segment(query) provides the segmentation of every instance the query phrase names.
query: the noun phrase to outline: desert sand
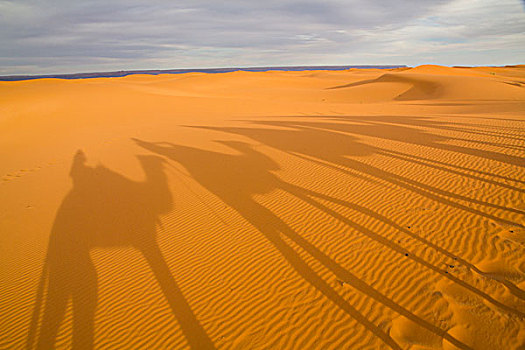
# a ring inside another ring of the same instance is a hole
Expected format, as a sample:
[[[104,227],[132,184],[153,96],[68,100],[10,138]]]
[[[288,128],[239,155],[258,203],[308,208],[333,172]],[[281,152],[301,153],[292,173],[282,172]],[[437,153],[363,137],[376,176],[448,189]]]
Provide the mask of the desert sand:
[[[422,66],[395,70],[356,69],[340,71],[198,73],[70,80],[48,79],[0,83],[0,348],[5,349],[184,349],[516,349],[525,347],[525,66],[464,68]]]

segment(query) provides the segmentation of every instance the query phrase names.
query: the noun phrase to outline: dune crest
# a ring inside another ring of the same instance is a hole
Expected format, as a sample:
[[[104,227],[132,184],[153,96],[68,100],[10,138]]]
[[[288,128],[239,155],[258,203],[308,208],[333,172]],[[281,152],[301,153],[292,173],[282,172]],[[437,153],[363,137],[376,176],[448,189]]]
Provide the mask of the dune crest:
[[[389,84],[388,90],[392,95],[386,95],[376,102],[386,102],[390,100],[401,101],[426,100],[443,100],[452,101],[456,100],[481,101],[507,100],[522,101],[525,97],[525,89],[520,82],[498,79],[489,79],[485,76],[474,73],[468,74],[459,69],[436,66],[420,66],[406,71],[386,73],[374,79],[360,81],[339,86],[330,87],[329,90],[345,89],[349,101],[355,102],[355,97],[361,95],[359,90],[367,89],[365,93],[373,95],[364,98],[370,102],[374,101],[373,92],[381,89],[378,85]]]

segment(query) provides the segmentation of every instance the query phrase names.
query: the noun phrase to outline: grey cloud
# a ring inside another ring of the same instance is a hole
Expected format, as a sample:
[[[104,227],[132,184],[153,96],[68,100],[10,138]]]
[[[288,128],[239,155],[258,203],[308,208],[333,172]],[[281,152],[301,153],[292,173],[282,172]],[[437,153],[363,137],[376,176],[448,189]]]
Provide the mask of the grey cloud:
[[[25,0],[10,1],[0,0],[0,74],[18,74],[147,68],[163,68],[256,65],[314,64],[415,64],[435,60],[439,63],[450,64],[448,59],[469,60],[475,65],[483,62],[482,54],[476,56],[472,47],[476,43],[486,45],[477,49],[490,50],[490,40],[504,42],[507,52],[498,53],[498,60],[524,58],[519,43],[525,30],[522,6],[518,0],[503,0],[496,2],[489,0],[418,0],[407,0],[392,2],[377,0],[353,0],[299,1],[295,0],[239,1],[207,1],[117,0],[113,1]],[[454,48],[453,43],[461,43],[471,51],[461,53],[462,47]],[[439,47],[448,50],[448,56],[439,58]],[[500,12],[498,16],[486,17],[496,9]],[[456,50],[456,56],[449,51]]]

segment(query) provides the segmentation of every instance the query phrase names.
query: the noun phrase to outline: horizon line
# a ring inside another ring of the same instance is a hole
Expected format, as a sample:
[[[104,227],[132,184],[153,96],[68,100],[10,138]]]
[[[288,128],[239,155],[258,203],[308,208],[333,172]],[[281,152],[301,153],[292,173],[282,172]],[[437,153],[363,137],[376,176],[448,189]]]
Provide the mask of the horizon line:
[[[194,68],[158,69],[119,70],[114,71],[94,72],[63,73],[49,74],[24,74],[4,75],[0,76],[0,81],[18,81],[50,78],[71,80],[72,79],[106,78],[119,77],[124,77],[129,75],[144,74],[149,75],[172,74],[197,73],[207,73],[212,74],[223,73],[227,73],[239,71],[258,72],[271,71],[302,71],[325,70],[369,69],[385,69],[408,68],[408,65],[321,65],[317,66],[313,65],[299,66],[259,66],[237,67]]]
[[[495,65],[475,65],[471,66],[461,65],[439,65],[430,63],[416,66],[400,65],[330,65],[270,66],[227,67],[203,68],[187,68],[165,69],[146,69],[93,72],[62,73],[40,74],[26,74],[0,75],[0,81],[18,81],[42,79],[63,79],[68,80],[98,78],[107,78],[122,77],[141,74],[149,75],[172,74],[199,73],[215,74],[237,72],[237,71],[254,72],[281,71],[338,71],[352,69],[388,69],[411,68],[427,65],[432,65],[455,68],[493,67],[492,68],[502,67],[513,68],[525,66],[521,64]]]

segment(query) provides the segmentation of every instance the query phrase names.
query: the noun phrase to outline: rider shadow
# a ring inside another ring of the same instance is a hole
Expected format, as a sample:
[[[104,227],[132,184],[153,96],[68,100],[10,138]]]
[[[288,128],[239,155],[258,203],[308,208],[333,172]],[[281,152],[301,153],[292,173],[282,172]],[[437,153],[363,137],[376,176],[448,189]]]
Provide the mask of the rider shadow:
[[[47,254],[39,285],[26,347],[31,349],[37,336],[37,349],[54,349],[59,328],[66,315],[67,304],[71,299],[73,316],[72,349],[91,349],[94,345],[94,321],[98,292],[98,276],[89,252],[94,248],[121,247],[133,247],[140,251],[148,263],[162,291],[190,346],[196,349],[214,348],[213,344],[195,316],[172,275],[159,247],[156,237],[156,226],[159,222],[159,215],[169,212],[172,207],[172,199],[163,166],[164,159],[157,156],[137,156],[146,176],[145,181],[133,181],[101,165],[93,167],[85,165],[86,157],[82,151],[78,151],[74,158],[70,173],[73,181],[73,187],[64,199],[58,210],[50,236]],[[41,305],[43,304],[43,316],[39,327]]]
[[[392,349],[402,349],[389,334],[369,320],[314,271],[295,249],[287,243],[283,236],[287,237],[332,272],[336,277],[352,286],[359,291],[448,341],[461,349],[469,349],[466,345],[431,323],[419,317],[387,297],[344,268],[318,248],[295,231],[277,215],[268,208],[254,199],[254,195],[267,193],[277,189],[283,190],[316,207],[335,218],[339,218],[333,211],[313,200],[309,191],[284,181],[272,172],[280,168],[277,163],[265,154],[258,151],[249,144],[237,141],[217,141],[237,152],[235,155],[205,150],[167,142],[150,142],[134,139],[138,145],[152,152],[176,161],[186,169],[195,181],[219,198],[255,227],[301,277],[334,304],[358,322]],[[390,244],[387,240],[371,232],[367,232],[368,236],[383,243]],[[355,227],[356,225],[345,219],[345,223]]]
[[[357,136],[374,136],[385,140],[400,141],[420,146],[431,147],[441,150],[449,150],[440,144],[446,138],[424,131],[419,131],[413,128],[384,125],[357,125],[324,121],[263,121],[254,123],[256,127],[197,127],[204,129],[224,132],[247,137],[264,144],[301,158],[369,182],[385,181],[394,186],[403,188],[437,202],[501,223],[512,226],[522,226],[515,222],[492,214],[493,210],[500,210],[523,215],[523,210],[508,207],[464,195],[398,174],[356,159],[356,156],[363,156],[376,154],[391,158],[396,158],[396,154],[379,147],[370,145],[360,142]],[[475,207],[464,204],[465,201],[489,208],[489,210],[481,210]],[[403,158],[414,164],[414,160]]]
[[[303,121],[289,120],[251,122],[255,126],[233,127],[219,127],[199,126],[194,128],[217,131],[247,137],[261,144],[266,145],[304,160],[330,168],[347,175],[382,186],[380,181],[389,183],[386,189],[396,186],[431,200],[496,222],[519,227],[523,226],[515,221],[509,220],[493,213],[494,209],[523,215],[523,210],[481,200],[471,196],[459,194],[444,188],[416,180],[407,176],[389,171],[384,168],[356,159],[360,156],[376,154],[391,158],[396,158],[396,154],[386,149],[361,142],[357,136],[374,136],[386,140],[399,141],[427,147],[436,147],[446,138],[429,132],[393,125],[368,125],[365,118],[351,117],[359,123],[354,124],[307,118]],[[489,278],[505,285],[514,296],[525,300],[525,292],[509,280],[485,274],[473,264],[389,220],[363,207],[337,201],[347,207],[352,207],[366,215],[376,218],[449,257],[455,259],[485,278]],[[469,289],[488,301],[512,313],[517,312],[478,290]],[[317,192],[312,196],[333,202],[334,198],[327,198]],[[400,157],[410,164],[418,164],[414,159]],[[486,207],[477,208],[464,203],[467,202]],[[304,189],[294,192],[300,196]],[[448,273],[444,277],[452,279]],[[397,154],[405,155],[402,151]]]

